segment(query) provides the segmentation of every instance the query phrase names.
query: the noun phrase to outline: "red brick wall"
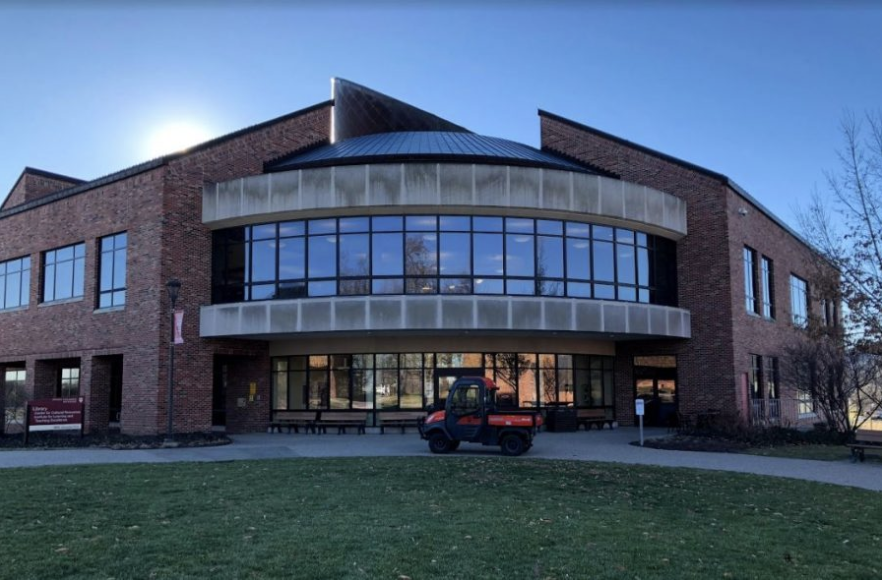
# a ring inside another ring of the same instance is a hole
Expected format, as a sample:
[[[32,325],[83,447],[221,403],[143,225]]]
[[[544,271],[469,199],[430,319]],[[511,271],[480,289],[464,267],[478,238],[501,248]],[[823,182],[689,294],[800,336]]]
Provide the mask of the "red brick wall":
[[[30,173],[25,171],[1,207],[7,209],[25,202],[74,186],[79,182],[68,181],[49,177],[45,175],[41,175]]]
[[[641,354],[674,354],[678,356],[678,376],[681,411],[690,412],[713,408],[740,412],[746,409],[742,377],[750,370],[750,354],[783,358],[786,347],[800,333],[791,324],[789,279],[791,272],[810,281],[815,259],[809,248],[731,188],[724,178],[714,176],[593,131],[553,118],[542,116],[542,146],[620,175],[622,179],[646,185],[686,199],[688,235],[678,243],[678,279],[679,305],[691,311],[693,339],[686,341],[655,341],[623,342],[617,343],[617,404],[622,423],[633,421],[633,377],[631,371],[633,356]],[[747,312],[745,305],[743,251],[745,244],[757,251],[757,261],[763,254],[773,260],[776,313],[774,321]],[[796,396],[782,372],[782,399]],[[820,314],[819,302],[812,305],[815,314]],[[746,216],[739,213],[741,208],[747,209]]]
[[[178,432],[203,431],[211,427],[212,359],[215,351],[242,349],[265,352],[266,343],[204,341],[199,338],[198,317],[199,307],[210,303],[211,235],[201,222],[201,197],[203,184],[260,173],[264,162],[329,137],[330,106],[323,106],[251,130],[139,174],[83,193],[0,219],[0,261],[27,255],[31,257],[30,303],[27,309],[0,313],[0,363],[26,361],[28,391],[34,396],[51,396],[51,364],[37,362],[78,357],[81,365],[81,390],[88,393],[94,356],[123,354],[123,393],[121,429],[129,434],[165,432],[167,349],[170,330],[166,280],[177,276],[183,283],[178,306],[186,310],[184,333],[186,343],[177,348],[175,421]],[[42,251],[79,242],[86,242],[85,283],[84,299],[42,306]],[[96,312],[98,269],[98,238],[122,231],[128,231],[127,272],[127,301],[124,309]],[[96,402],[90,405],[92,428],[98,429],[108,421]]]
[[[544,115],[541,119],[542,147],[585,162],[620,176],[623,180],[648,186],[676,195],[686,201],[688,235],[677,243],[678,305],[690,311],[692,318],[692,339],[687,341],[658,341],[618,342],[617,347],[617,410],[622,424],[633,423],[634,382],[631,371],[633,356],[644,354],[675,354],[678,358],[678,382],[680,411],[692,412],[710,408],[735,409],[736,405],[735,391],[736,377],[733,358],[732,306],[734,301],[732,289],[732,270],[727,211],[727,191],[721,181],[621,142]]]

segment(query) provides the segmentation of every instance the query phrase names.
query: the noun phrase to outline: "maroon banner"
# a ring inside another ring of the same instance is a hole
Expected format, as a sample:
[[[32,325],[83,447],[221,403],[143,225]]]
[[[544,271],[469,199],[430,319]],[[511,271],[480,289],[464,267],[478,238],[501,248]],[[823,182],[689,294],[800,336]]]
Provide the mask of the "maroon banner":
[[[77,430],[83,430],[84,398],[55,398],[29,401],[27,407],[27,430],[32,431]]]
[[[174,311],[174,344],[184,344],[183,335],[183,329],[182,331],[183,323],[184,311],[179,309]]]

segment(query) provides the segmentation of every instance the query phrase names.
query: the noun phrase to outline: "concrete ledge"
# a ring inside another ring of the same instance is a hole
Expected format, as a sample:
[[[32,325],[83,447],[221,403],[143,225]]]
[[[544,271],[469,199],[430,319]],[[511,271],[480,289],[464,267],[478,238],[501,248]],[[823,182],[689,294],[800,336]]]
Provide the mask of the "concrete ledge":
[[[416,332],[500,332],[577,333],[587,335],[601,335],[606,338],[691,338],[691,318],[688,310],[647,304],[541,297],[480,296],[437,296],[337,297],[228,304],[202,307],[200,313],[200,336],[204,338],[225,337],[265,338],[313,333]]]
[[[314,216],[387,214],[391,212],[482,213],[577,220],[627,227],[677,240],[687,234],[686,203],[679,198],[658,190],[610,178],[558,170],[498,165],[427,163],[399,163],[395,164],[375,164],[299,170],[254,176],[205,186],[203,192],[203,223],[214,229],[264,221],[308,218]]]

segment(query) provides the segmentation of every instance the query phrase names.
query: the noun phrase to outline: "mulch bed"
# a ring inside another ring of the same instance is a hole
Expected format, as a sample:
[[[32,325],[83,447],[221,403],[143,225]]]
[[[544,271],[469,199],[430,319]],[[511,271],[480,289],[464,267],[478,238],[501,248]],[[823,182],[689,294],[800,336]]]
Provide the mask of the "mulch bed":
[[[722,452],[741,452],[750,447],[745,443],[736,441],[717,438],[705,437],[689,435],[677,435],[675,436],[656,439],[648,439],[644,441],[644,446],[657,449],[691,451]],[[638,445],[640,443],[631,443]]]
[[[42,433],[31,433],[27,447],[23,442],[23,433],[0,435],[0,450],[48,449],[69,448],[143,449],[162,448],[165,440],[165,436],[135,436],[111,433],[88,434],[81,438],[78,434]],[[223,433],[192,433],[175,435],[174,440],[178,447],[195,447],[225,445],[232,441]]]

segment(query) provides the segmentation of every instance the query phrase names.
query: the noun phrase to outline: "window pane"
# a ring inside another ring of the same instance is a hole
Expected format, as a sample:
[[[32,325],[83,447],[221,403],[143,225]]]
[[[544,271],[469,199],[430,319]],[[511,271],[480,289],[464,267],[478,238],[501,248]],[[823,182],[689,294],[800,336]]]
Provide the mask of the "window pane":
[[[376,407],[379,409],[393,409],[398,408],[398,368],[378,368],[376,372]],[[378,362],[380,357],[378,355]]]
[[[417,234],[407,234],[405,245],[405,274],[413,276],[432,276],[437,274],[437,235],[433,233]]]
[[[99,308],[107,308],[112,306],[112,293],[103,293],[99,295]]]
[[[562,238],[541,236],[536,239],[538,244],[537,253],[538,261],[536,271],[536,276],[541,278],[545,277],[552,278],[563,278],[563,242]]]
[[[275,298],[275,284],[261,284],[259,285],[255,285],[251,287],[251,300],[265,300]]]
[[[440,229],[443,231],[455,231],[466,232],[470,231],[471,225],[471,218],[464,216],[440,216]]]
[[[410,278],[405,281],[406,294],[433,294],[437,293],[437,279],[433,278]]]
[[[508,234],[506,238],[506,274],[510,276],[534,276],[534,236],[525,234],[519,235]]]
[[[309,220],[308,225],[308,232],[310,235],[317,234],[321,234],[336,233],[336,219],[321,219],[319,220]]]
[[[284,222],[279,224],[279,237],[301,236],[304,235],[305,231],[304,222],[300,221],[296,221],[292,222]]]
[[[400,234],[372,234],[372,240],[373,244],[372,249],[372,259],[371,263],[374,276],[383,275],[403,275],[403,236]]]
[[[563,231],[563,226],[562,222],[555,220],[537,220],[536,225],[537,229],[537,233],[549,235],[562,235]]]
[[[57,262],[71,260],[73,259],[74,255],[72,246],[67,246],[69,247],[61,248],[55,251],[55,259]]]
[[[276,279],[276,246],[277,244],[275,240],[265,240],[263,241],[257,241],[252,243],[252,258],[251,263],[252,267],[251,280],[254,282],[272,281]]]
[[[613,248],[613,244],[611,243],[594,241],[593,245],[594,279],[600,281],[614,281]]]
[[[55,267],[56,266],[47,264],[45,267],[45,273],[43,297],[44,301],[51,301],[55,299],[54,289]]]
[[[20,287],[20,297],[18,305],[21,306],[29,304],[30,280],[30,269],[24,269],[22,273],[22,279]],[[2,303],[2,298],[0,298],[0,303]]]
[[[349,409],[351,399],[350,395],[349,370],[335,370],[330,374],[329,397],[329,407],[332,409]]]
[[[19,301],[21,278],[21,272],[8,273],[6,277],[5,289],[6,301],[7,303],[5,307],[16,307],[20,305]],[[4,307],[2,294],[0,296],[0,307]]]
[[[424,407],[423,402],[423,373],[421,369],[401,370],[400,407],[403,409],[407,408],[412,409],[421,409]]]
[[[309,282],[308,289],[309,296],[332,296],[336,294],[336,281],[324,281],[322,282]]]
[[[443,294],[470,294],[472,290],[471,278],[442,278],[440,284],[440,292]]]
[[[83,296],[84,292],[84,258],[78,258],[74,261],[73,268],[73,296],[76,297]]]
[[[470,234],[457,233],[442,233],[440,241],[440,273],[443,275],[470,275],[471,243],[471,238]]]
[[[384,216],[380,217],[372,217],[372,231],[376,232],[403,231],[403,220],[402,216]]]
[[[339,223],[339,229],[341,233],[356,232],[367,232],[369,229],[369,219],[366,217],[353,217],[349,218],[340,218]]]
[[[534,295],[535,293],[536,284],[534,280],[507,279],[506,284],[506,293],[512,295]]]
[[[73,261],[64,261],[57,263],[56,268],[54,295],[54,300],[60,300],[72,297],[73,285]]]
[[[252,240],[272,239],[276,237],[276,224],[264,224],[266,225],[252,226]]]
[[[114,289],[126,288],[126,249],[114,251],[113,262],[113,285]]]
[[[475,216],[473,219],[473,231],[490,232],[502,232],[502,218],[498,217],[489,217]]]
[[[352,405],[353,409],[370,409],[374,408],[373,401],[374,387],[373,383],[374,373],[372,367],[367,370],[354,370],[352,373]]]
[[[635,247],[628,245],[616,244],[617,266],[617,272],[618,282],[623,283],[632,284],[636,283],[635,266]]]
[[[404,283],[402,279],[398,278],[399,279],[374,279],[372,282],[372,294],[404,294]]]
[[[615,299],[615,288],[613,285],[605,284],[594,284],[594,298],[599,299],[607,299],[611,300]]]
[[[585,238],[589,237],[590,228],[588,224],[573,222],[566,222],[566,235],[569,237],[580,237]]]
[[[279,279],[284,280],[305,278],[305,238],[293,238],[291,239],[281,239],[279,245]]]
[[[602,240],[613,241],[613,228],[604,226],[599,226],[595,225],[593,228],[593,238],[597,240]]]
[[[335,277],[337,270],[336,266],[337,262],[337,236],[311,236],[308,243],[309,259],[309,277],[314,278]]]
[[[616,241],[621,243],[634,244],[634,231],[620,228],[616,228]]]
[[[369,250],[369,238],[368,234],[353,234],[349,235],[340,235],[340,276],[344,277],[355,276],[369,276],[370,272],[370,267],[368,254]]]
[[[339,295],[365,295],[370,294],[371,285],[369,279],[346,279],[344,280],[340,280],[339,287]]]
[[[505,225],[506,232],[517,233],[534,233],[534,223],[532,219],[522,218],[506,218]]]
[[[112,302],[113,306],[121,306],[125,304],[126,298],[126,290],[117,291],[112,294]]]
[[[590,298],[591,296],[591,284],[589,283],[567,282],[567,296],[571,297]]]
[[[632,287],[622,286],[618,286],[618,300],[625,301],[629,301],[633,302],[636,301],[636,288]]]
[[[637,283],[642,286],[649,286],[649,259],[648,250],[645,248],[641,247],[637,249]]]
[[[307,295],[307,287],[305,282],[281,282],[279,285],[278,298],[283,299],[292,299],[306,297]]]
[[[564,296],[564,281],[541,279],[537,281],[537,293],[546,296]]]
[[[586,239],[573,239],[567,238],[567,252],[566,256],[567,262],[567,279],[590,280],[590,241]]]
[[[406,227],[407,231],[435,231],[437,228],[437,216],[406,216]]]
[[[503,294],[503,279],[495,279],[479,278],[474,280],[474,292],[477,294]]]
[[[498,234],[475,234],[473,250],[474,272],[475,276],[484,275],[503,275],[503,246],[502,235]]]

